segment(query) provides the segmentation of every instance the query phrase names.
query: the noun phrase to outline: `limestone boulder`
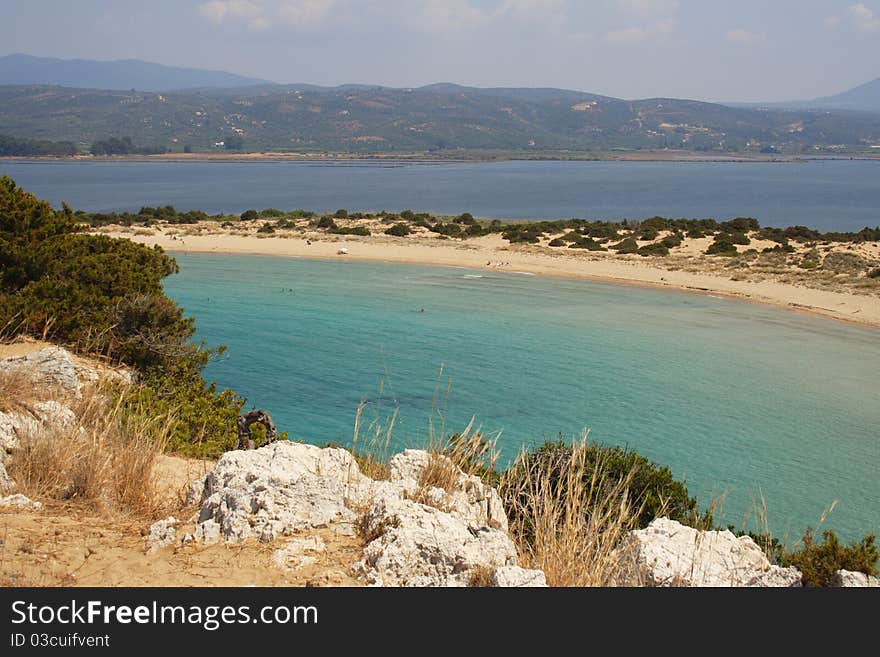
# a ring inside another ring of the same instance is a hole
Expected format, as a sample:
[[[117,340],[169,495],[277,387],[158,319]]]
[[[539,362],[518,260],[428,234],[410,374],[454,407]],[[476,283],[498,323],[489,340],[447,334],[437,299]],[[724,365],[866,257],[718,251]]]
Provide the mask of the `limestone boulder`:
[[[153,523],[150,527],[146,538],[147,552],[152,553],[160,549],[174,544],[176,537],[176,526],[179,522],[173,515],[167,518]]]
[[[0,360],[0,371],[23,371],[39,385],[54,389],[66,394],[81,395],[80,383],[72,356],[68,351],[62,348],[53,346],[23,355],[10,357]]]
[[[220,536],[227,542],[239,542],[253,537],[265,542],[306,529],[326,526],[335,521],[353,522],[357,515],[347,505],[370,480],[361,474],[352,455],[345,450],[280,441],[256,450],[227,451],[205,478],[199,525],[210,521],[219,525]],[[204,531],[213,536],[213,527]]]
[[[524,569],[518,566],[506,566],[496,569],[491,578],[491,584],[493,587],[516,588],[548,587],[543,570],[538,570]]]
[[[423,501],[462,519],[471,527],[491,527],[506,532],[508,528],[508,520],[500,497],[494,488],[483,483],[479,477],[466,474],[447,457],[420,450],[406,450],[389,460],[390,481],[400,486],[408,496],[418,495]],[[430,476],[427,483],[423,481],[423,476],[430,467],[441,473],[441,477],[446,480],[444,487],[430,486]]]
[[[461,517],[403,497],[379,496],[362,521],[366,535],[373,538],[365,548],[361,559],[354,567],[354,572],[372,585],[430,587],[468,586],[479,569],[493,569],[515,565],[517,557],[515,547],[506,532],[490,527],[473,528]]]
[[[844,570],[838,570],[835,575],[832,581],[832,587],[841,588],[880,588],[880,579],[861,572],[856,572]]]
[[[623,560],[623,571],[628,574],[623,584],[631,585],[701,587],[796,587],[802,585],[801,573],[795,568],[784,568],[771,564],[761,549],[749,536],[738,537],[728,531],[700,531],[666,518],[660,518],[653,521],[646,529],[631,531],[617,555]]]

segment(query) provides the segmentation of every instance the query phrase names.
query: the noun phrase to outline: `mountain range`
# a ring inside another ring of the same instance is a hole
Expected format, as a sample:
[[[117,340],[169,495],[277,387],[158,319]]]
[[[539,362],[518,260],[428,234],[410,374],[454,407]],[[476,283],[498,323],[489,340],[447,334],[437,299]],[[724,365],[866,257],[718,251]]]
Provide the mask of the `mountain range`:
[[[234,146],[248,150],[369,152],[446,151],[458,150],[573,151],[670,148],[709,152],[834,152],[871,150],[880,143],[880,113],[817,110],[779,106],[738,107],[688,100],[660,98],[631,101],[571,90],[543,88],[478,88],[442,83],[411,90],[364,85],[325,87],[304,84],[282,85],[222,72],[172,68],[141,62],[68,62],[40,59],[17,55],[0,59],[0,134],[23,138],[74,142],[83,148],[110,137],[130,137],[136,145],[165,150],[209,151]],[[822,101],[834,110],[850,110],[869,105],[880,92],[879,81]],[[66,69],[69,77],[57,77]]]
[[[266,83],[266,81],[221,71],[174,67],[132,59],[111,61],[45,58],[16,53],[0,58],[0,85],[54,85],[67,87],[116,90],[123,89],[135,89],[143,91],[165,91],[196,88],[240,87]]]

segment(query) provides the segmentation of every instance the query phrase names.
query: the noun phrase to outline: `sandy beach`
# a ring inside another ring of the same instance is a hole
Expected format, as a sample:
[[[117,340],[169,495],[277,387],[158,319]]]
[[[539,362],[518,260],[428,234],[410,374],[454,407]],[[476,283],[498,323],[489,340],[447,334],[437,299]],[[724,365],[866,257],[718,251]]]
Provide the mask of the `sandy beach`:
[[[729,259],[701,255],[711,240],[687,240],[675,257],[654,258],[570,249],[553,249],[540,245],[512,245],[497,234],[463,241],[438,238],[428,233],[402,238],[379,235],[360,237],[328,235],[319,231],[265,234],[242,230],[224,230],[209,222],[195,226],[164,226],[160,228],[104,227],[100,231],[115,236],[123,236],[147,245],[158,245],[170,252],[232,254],[336,259],[448,266],[502,272],[512,275],[539,275],[680,290],[695,293],[710,294],[761,303],[869,326],[880,327],[880,286],[864,279],[863,289],[835,282],[835,277],[813,272],[790,272],[769,269],[763,273],[746,275],[729,267]],[[854,248],[866,259],[880,262],[880,243],[866,243],[850,247],[836,246],[830,248]],[[763,248],[763,244],[753,242],[752,247]]]

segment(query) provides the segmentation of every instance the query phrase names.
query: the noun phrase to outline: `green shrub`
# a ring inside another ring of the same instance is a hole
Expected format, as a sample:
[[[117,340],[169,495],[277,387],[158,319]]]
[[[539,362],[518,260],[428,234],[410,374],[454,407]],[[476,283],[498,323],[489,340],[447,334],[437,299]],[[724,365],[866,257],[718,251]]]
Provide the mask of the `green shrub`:
[[[821,256],[817,249],[812,249],[804,255],[798,266],[804,269],[814,269],[819,267],[821,259]]]
[[[275,232],[275,228],[271,224],[265,223],[258,228],[257,233],[271,234]]]
[[[680,233],[675,233],[671,235],[664,238],[660,243],[665,246],[669,249],[677,247],[681,245],[683,241],[683,239]]]
[[[586,467],[583,480],[588,483],[599,467],[605,478],[601,484],[610,490],[619,482],[632,474],[629,490],[634,507],[639,509],[638,524],[643,528],[656,518],[662,516],[699,528],[710,528],[712,523],[711,513],[701,515],[695,498],[690,497],[685,484],[674,479],[670,470],[651,461],[636,452],[619,447],[612,447],[591,443],[586,446]],[[533,452],[527,454],[502,477],[509,483],[505,489],[521,491],[528,487],[521,486],[517,479],[523,477],[525,473],[538,471],[546,473],[551,479],[551,487],[556,488],[566,484],[563,474],[567,471],[566,465],[572,457],[573,446],[564,442],[546,443]],[[505,503],[506,509],[528,509],[529,499],[510,500],[506,499]],[[540,468],[533,467],[540,464]]]
[[[549,246],[552,247],[562,247],[566,246],[566,242],[563,239],[559,238],[555,238],[549,242]]]
[[[876,268],[871,271],[867,274],[868,278],[875,279],[880,279],[880,268]]]
[[[633,237],[629,237],[616,244],[609,247],[611,250],[615,250],[620,254],[635,254],[640,250],[637,242]]]
[[[713,243],[707,248],[706,253],[708,255],[718,255],[728,257],[732,257],[737,255],[737,250],[732,238],[729,234],[721,233],[716,235]]]
[[[826,587],[830,585],[836,571],[843,570],[860,572],[873,576],[877,575],[878,550],[875,544],[875,535],[865,536],[861,541],[851,543],[847,546],[842,546],[835,532],[827,530],[823,533],[823,541],[820,545],[814,541],[812,529],[808,529],[801,542],[803,546],[799,551],[781,554],[779,561],[782,566],[794,566],[802,573],[804,586],[813,587]]]
[[[465,212],[454,219],[454,222],[470,226],[476,224],[476,219],[470,214],[472,213]]]
[[[137,368],[142,385],[124,393],[122,403],[146,411],[150,416],[171,415],[177,422],[170,449],[193,454],[215,454],[231,446],[237,432],[235,420],[243,403],[233,391],[217,391],[215,384],[206,385],[201,373],[211,356],[221,350],[208,350],[191,342],[195,331],[194,322],[162,290],[161,279],[179,270],[176,263],[158,247],[150,248],[127,240],[98,235],[77,234],[72,211],[65,205],[60,212],[17,187],[12,179],[0,179],[0,327],[66,344],[82,353],[99,353],[113,361]]]
[[[411,234],[411,230],[408,224],[404,223],[397,223],[385,230],[385,234],[395,236],[401,237],[405,237]]]
[[[348,218],[349,214],[347,210],[343,209],[339,209],[334,213],[334,217],[337,218],[343,219]]]
[[[662,243],[652,243],[639,248],[637,252],[640,256],[646,257],[657,256],[661,257],[669,255],[669,248]]]
[[[415,218],[415,213],[410,209],[405,209],[400,213],[400,217],[405,221],[412,222]]]
[[[240,216],[240,221],[253,221],[259,219],[259,214],[256,210],[250,209],[243,212]]]
[[[316,225],[318,229],[328,229],[332,230],[338,228],[333,218],[328,216],[322,216],[318,221]]]
[[[730,240],[732,244],[739,245],[749,245],[751,242],[750,238],[743,233],[732,233],[730,236]]]
[[[275,218],[283,216],[285,214],[281,210],[273,208],[268,208],[260,211],[258,215],[262,218]]]
[[[365,226],[342,227],[338,227],[331,228],[328,232],[332,234],[345,235],[370,236],[371,234],[370,230]]]
[[[591,251],[606,251],[608,250],[592,238],[588,237],[583,237],[578,240],[570,244],[568,248],[577,249],[583,249]]]

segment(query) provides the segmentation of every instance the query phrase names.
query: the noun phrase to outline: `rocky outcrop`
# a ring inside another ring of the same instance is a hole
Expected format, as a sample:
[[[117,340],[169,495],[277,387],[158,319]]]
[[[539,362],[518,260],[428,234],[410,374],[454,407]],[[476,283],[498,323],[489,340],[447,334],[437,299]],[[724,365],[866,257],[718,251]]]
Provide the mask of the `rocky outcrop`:
[[[880,579],[861,572],[856,572],[844,570],[838,570],[835,574],[831,586],[837,588],[880,588]]]
[[[437,466],[439,457],[411,449],[391,459],[389,481],[375,481],[363,475],[349,451],[281,441],[253,451],[227,452],[204,478],[192,483],[186,501],[201,504],[195,531],[190,539],[204,543],[253,539],[265,541],[321,527],[330,527],[343,533],[354,533],[355,527],[367,543],[361,560],[355,565],[355,573],[370,584],[389,586],[464,586],[470,584],[478,572],[496,572],[499,586],[544,582],[542,572],[502,569],[518,565],[515,547],[506,532],[507,520],[498,494],[475,477],[468,476],[448,460],[438,462],[444,473],[444,487],[429,486],[422,475],[426,467]],[[298,537],[272,555],[276,563],[287,568],[300,568],[313,562],[323,546],[312,539]]]
[[[20,436],[35,435],[42,431],[54,431],[71,429],[76,421],[76,417],[71,409],[57,401],[50,400],[34,402],[27,405],[27,410],[11,413],[0,413],[0,449],[10,451],[18,446]]]
[[[416,496],[431,506],[444,510],[462,519],[471,527],[488,526],[505,532],[508,531],[508,522],[501,499],[495,489],[483,483],[479,477],[462,472],[448,457],[419,450],[407,450],[392,457],[389,462],[390,481],[400,486],[409,497]],[[430,467],[442,472],[442,479],[448,479],[445,487],[432,486],[428,484],[420,484],[423,474]]]
[[[229,543],[254,538],[265,542],[306,529],[326,526],[334,522],[354,522],[356,515],[347,504],[369,480],[361,474],[353,457],[348,451],[340,449],[322,449],[314,446],[281,441],[257,450],[226,452],[205,478],[199,524],[212,521],[219,526],[220,536]],[[201,530],[213,536],[213,526]]]
[[[362,559],[355,566],[355,572],[369,583],[378,586],[468,586],[476,570],[516,565],[517,558],[514,544],[505,532],[486,526],[475,528],[459,516],[399,496],[382,495],[374,503],[364,518],[362,531],[374,539],[365,547]]]
[[[160,549],[171,545],[175,543],[176,535],[176,526],[179,522],[173,515],[167,518],[153,523],[150,527],[146,538],[147,552],[152,553]]]
[[[772,565],[757,544],[748,536],[738,537],[728,531],[700,531],[666,518],[655,519],[646,529],[631,532],[618,552],[628,579],[622,583],[629,585],[703,587],[790,587],[801,586],[801,573],[796,569]]]
[[[54,346],[23,355],[10,357],[0,361],[0,371],[23,371],[37,384],[64,394],[72,394],[78,396],[81,392],[81,386],[71,354],[64,349]]]
[[[0,448],[0,495],[7,493],[15,489],[16,485],[13,479],[9,476],[5,466],[5,452]]]
[[[5,497],[0,497],[0,509],[9,508],[9,509],[28,510],[38,510],[42,508],[42,504],[40,502],[34,501],[22,494],[15,494]]]

